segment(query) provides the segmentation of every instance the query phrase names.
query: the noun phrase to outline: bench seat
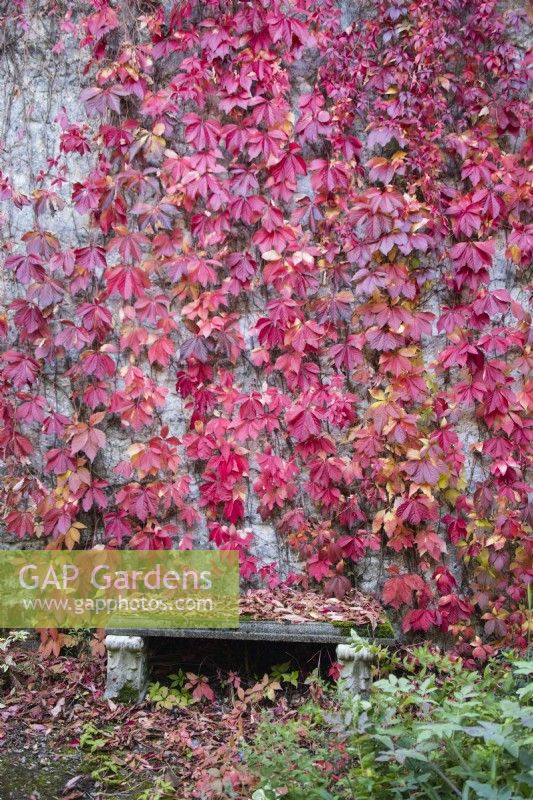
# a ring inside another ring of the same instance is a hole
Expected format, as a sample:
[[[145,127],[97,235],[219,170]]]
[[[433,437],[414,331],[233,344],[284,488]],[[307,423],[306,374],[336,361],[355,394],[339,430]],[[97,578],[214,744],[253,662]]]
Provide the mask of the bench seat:
[[[337,659],[341,665],[341,682],[344,687],[354,692],[366,692],[370,681],[372,653],[369,647],[353,648],[350,643],[350,623],[335,624],[330,622],[305,622],[297,623],[267,620],[242,620],[238,628],[224,629],[210,628],[150,629],[108,629],[105,641],[108,656],[107,677],[105,697],[137,702],[143,699],[148,684],[148,639],[155,638],[210,639],[245,641],[310,643],[337,645]],[[364,632],[368,640],[378,644],[389,645],[395,641],[393,636],[383,636],[383,626],[378,626],[374,632],[366,626]],[[352,628],[361,633],[361,627],[354,624]]]

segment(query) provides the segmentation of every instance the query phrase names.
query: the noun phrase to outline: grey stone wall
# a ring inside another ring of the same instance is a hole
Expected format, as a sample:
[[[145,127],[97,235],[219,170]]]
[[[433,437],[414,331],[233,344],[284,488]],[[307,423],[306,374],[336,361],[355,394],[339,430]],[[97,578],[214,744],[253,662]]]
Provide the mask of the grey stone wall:
[[[88,122],[79,100],[80,93],[90,80],[82,74],[87,53],[80,50],[75,39],[60,29],[62,14],[47,15],[48,2],[32,2],[26,10],[28,25],[22,28],[13,23],[5,27],[0,42],[0,170],[10,181],[16,191],[29,196],[39,186],[40,172],[57,171],[48,161],[58,156],[61,128],[57,116],[65,112],[71,122]],[[45,227],[58,238],[63,248],[83,247],[89,240],[88,220],[75,211],[70,200],[71,185],[85,176],[92,166],[90,155],[82,157],[74,153],[67,156],[68,171],[61,174],[65,182],[53,188],[64,198],[65,208],[43,218]],[[249,492],[243,528],[252,528],[256,536],[256,553],[263,562],[277,561],[286,573],[292,560],[287,548],[276,536],[271,526],[263,524],[257,513],[253,492]],[[0,203],[0,244],[3,262],[6,255],[21,250],[21,236],[35,225],[33,210],[29,205],[18,208],[11,201]],[[100,456],[100,470],[113,485],[120,485],[120,478],[114,478],[113,469],[120,460],[126,457],[126,451],[132,442],[143,440],[143,431],[135,435],[117,425],[107,432],[106,448]],[[168,388],[167,404],[161,415],[161,423],[169,426],[171,435],[182,436],[186,430],[182,403],[175,390],[175,374],[147,366],[146,371],[157,383]],[[0,273],[0,313],[6,313],[10,301],[17,296],[17,288],[10,271],[2,269]],[[56,410],[69,415],[72,411],[67,392],[58,395],[50,384],[50,400]],[[21,546],[21,541],[0,528],[0,548]],[[195,533],[196,546],[206,542],[207,530],[205,521]],[[24,547],[39,546],[39,541],[24,539]],[[193,504],[198,497],[198,487],[193,485]],[[101,540],[101,531],[94,531],[94,541]],[[241,386],[246,384],[246,375],[241,376]],[[36,449],[39,453],[39,438],[36,434]],[[255,320],[248,320],[248,329]],[[47,386],[42,387],[46,397]]]

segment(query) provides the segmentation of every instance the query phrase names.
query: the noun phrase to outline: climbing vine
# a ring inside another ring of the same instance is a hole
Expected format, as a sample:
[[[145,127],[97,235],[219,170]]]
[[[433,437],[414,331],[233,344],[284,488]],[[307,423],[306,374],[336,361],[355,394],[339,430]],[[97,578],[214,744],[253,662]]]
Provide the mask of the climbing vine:
[[[41,536],[51,548],[101,546],[145,549],[200,546],[202,530],[214,547],[240,551],[242,576],[276,586],[282,578],[275,562],[264,563],[257,557],[255,519],[272,526],[304,567],[287,578],[341,598],[371,565],[379,565],[384,603],[401,612],[403,630],[451,634],[461,655],[485,660],[499,645],[528,643],[527,586],[532,574],[527,472],[531,454],[531,320],[526,301],[533,252],[527,59],[510,34],[526,24],[521,11],[498,12],[497,3],[466,0],[381,0],[370,15],[347,21],[334,1],[270,0],[125,3],[97,0],[65,12],[59,28],[83,50],[87,88],[80,94],[86,119],[60,114],[60,151],[32,195],[19,195],[5,175],[0,187],[3,200],[33,209],[34,225],[19,242],[7,241],[4,266],[17,289],[2,322],[0,454],[5,463],[4,525],[21,539]],[[70,201],[88,229],[84,242],[59,242],[46,221],[65,202],[58,191],[74,158],[89,164],[82,180],[72,182]]]

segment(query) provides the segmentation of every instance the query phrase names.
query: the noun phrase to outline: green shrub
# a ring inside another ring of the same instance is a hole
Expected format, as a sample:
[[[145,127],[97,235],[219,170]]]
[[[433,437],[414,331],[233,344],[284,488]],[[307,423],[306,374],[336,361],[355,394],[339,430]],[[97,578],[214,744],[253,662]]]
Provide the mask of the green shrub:
[[[305,715],[284,725],[264,719],[246,761],[258,778],[260,787],[255,800],[333,798],[337,800],[454,800],[522,800],[533,797],[533,710],[529,704],[533,695],[533,663],[524,661],[491,661],[481,673],[467,670],[460,664],[421,648],[403,666],[402,674],[391,674],[375,683],[368,701],[355,696],[334,712],[322,714],[319,709],[307,706]],[[341,758],[340,743],[344,743],[347,752]],[[324,769],[324,763],[330,761],[331,769]]]
[[[344,746],[337,737],[332,737],[323,717],[322,710],[310,704],[301,709],[298,717],[283,724],[271,721],[265,714],[257,730],[253,743],[245,749],[245,759],[247,767],[260,778],[260,787],[252,796],[252,800],[272,800],[281,796],[286,800],[336,800],[337,796],[331,792],[335,775],[340,773]]]

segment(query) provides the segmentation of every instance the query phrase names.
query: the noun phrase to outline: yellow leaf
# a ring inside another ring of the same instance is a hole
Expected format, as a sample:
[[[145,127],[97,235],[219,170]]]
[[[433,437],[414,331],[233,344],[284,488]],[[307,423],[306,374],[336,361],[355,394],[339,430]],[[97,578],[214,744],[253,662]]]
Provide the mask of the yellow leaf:
[[[295,116],[293,112],[289,112],[286,117],[284,121],[280,127],[286,134],[290,135],[294,129]]]
[[[398,519],[393,512],[386,512],[385,514],[384,529],[386,533],[390,536],[394,533],[397,528],[399,523]]]
[[[443,490],[446,489],[449,483],[449,475],[447,474],[443,474],[439,476],[438,484],[438,488]]]
[[[460,493],[457,489],[452,489],[448,488],[444,493],[444,497],[446,501],[449,505],[454,506],[458,497]]]
[[[65,544],[68,550],[72,550],[75,544],[80,542],[80,530],[74,526],[75,524],[70,527],[65,536]]]
[[[391,158],[391,162],[394,163],[400,161],[404,159],[406,155],[406,151],[398,150],[393,154]]]
[[[372,533],[378,533],[382,526],[384,521],[385,511],[381,510],[382,511],[377,512],[373,519],[372,526]]]

